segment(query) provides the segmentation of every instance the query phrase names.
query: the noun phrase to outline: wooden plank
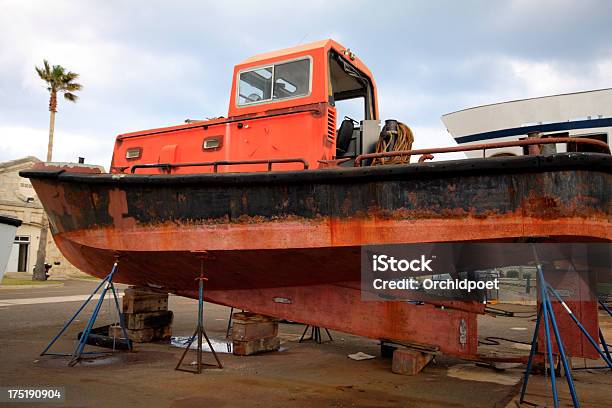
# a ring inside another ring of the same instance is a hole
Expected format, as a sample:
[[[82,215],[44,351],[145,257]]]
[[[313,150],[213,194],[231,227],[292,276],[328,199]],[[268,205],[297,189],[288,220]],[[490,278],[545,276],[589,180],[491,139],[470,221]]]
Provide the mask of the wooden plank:
[[[398,349],[393,352],[392,367],[392,372],[397,374],[408,375],[417,375],[433,358],[433,354],[425,353],[419,351],[407,349]]]
[[[280,347],[280,340],[277,336],[272,338],[268,338],[248,341],[241,341],[233,340],[233,354],[243,356],[251,355],[259,353],[273,351],[277,351]]]
[[[137,330],[133,330],[127,329],[128,336],[131,341],[138,343],[149,342],[153,340],[154,334],[154,328],[146,328],[148,329]],[[109,337],[123,338],[123,333],[120,326],[116,325],[109,326]]]
[[[232,329],[232,340],[243,341],[257,340],[267,338],[276,337],[278,333],[278,322],[273,321],[261,322],[247,322],[239,320],[233,320]]]
[[[126,289],[123,299],[123,313],[135,313],[159,311],[163,311],[168,310],[168,295],[154,293],[148,294],[135,294]]]
[[[151,296],[156,295],[167,296],[167,293],[157,291],[147,287],[140,287],[130,286],[130,287],[124,290],[124,294],[130,296],[138,297],[143,296]]]
[[[136,343],[142,343],[156,341],[161,341],[165,342],[169,341],[172,335],[172,326],[170,325],[154,328],[146,328],[138,330],[127,329],[129,339]],[[123,334],[121,328],[117,325],[109,326],[109,337],[123,338]]]
[[[168,325],[162,327],[154,328],[154,337],[155,341],[164,342],[170,342],[172,335],[172,325]]]
[[[148,328],[156,328],[171,325],[173,320],[173,312],[168,310],[161,310],[161,311],[133,313],[124,313],[125,322],[128,329],[137,330]]]
[[[251,322],[263,322],[278,321],[278,319],[268,316],[260,314],[249,312],[237,312],[233,314],[232,318],[234,321]]]

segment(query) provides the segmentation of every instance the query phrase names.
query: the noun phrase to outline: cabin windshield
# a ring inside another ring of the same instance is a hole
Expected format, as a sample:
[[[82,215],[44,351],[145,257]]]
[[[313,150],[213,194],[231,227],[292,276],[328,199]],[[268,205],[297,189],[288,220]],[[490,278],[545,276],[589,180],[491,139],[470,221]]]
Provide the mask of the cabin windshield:
[[[359,71],[352,65],[337,53],[331,49],[329,57],[329,78],[330,82],[329,93],[329,97],[330,103],[338,109],[338,118],[348,116],[355,119],[359,122],[364,119],[375,119],[374,104],[372,85],[368,77]]]
[[[273,65],[246,70],[239,73],[238,104],[240,106],[291,98],[306,96],[310,94],[311,84],[311,59],[307,57],[302,59],[284,62]]]
[[[364,121],[377,119],[375,110],[373,86],[369,77],[360,71],[345,58],[332,49],[329,53],[328,78],[329,83],[328,90],[328,103],[335,108],[335,117],[342,120],[336,132],[336,158],[353,157],[363,152],[363,145]],[[366,134],[377,136],[370,131]],[[349,53],[348,58],[351,58]]]

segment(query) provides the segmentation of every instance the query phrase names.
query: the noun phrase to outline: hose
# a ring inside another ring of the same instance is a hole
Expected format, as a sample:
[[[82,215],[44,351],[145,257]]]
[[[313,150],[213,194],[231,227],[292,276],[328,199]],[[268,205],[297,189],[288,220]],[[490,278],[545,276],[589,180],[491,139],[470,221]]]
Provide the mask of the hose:
[[[393,121],[387,121],[376,145],[375,153],[382,153],[396,151],[402,151],[411,150],[414,140],[414,136],[412,130],[404,123]],[[371,165],[406,164],[410,162],[410,156],[394,156],[392,157],[382,157],[373,159]],[[391,124],[388,122],[396,122]]]
[[[501,343],[498,341],[504,341],[521,344],[527,345],[531,345],[531,342],[527,342],[511,339],[500,337],[492,336],[490,336],[478,341],[478,344],[487,345],[498,345]]]

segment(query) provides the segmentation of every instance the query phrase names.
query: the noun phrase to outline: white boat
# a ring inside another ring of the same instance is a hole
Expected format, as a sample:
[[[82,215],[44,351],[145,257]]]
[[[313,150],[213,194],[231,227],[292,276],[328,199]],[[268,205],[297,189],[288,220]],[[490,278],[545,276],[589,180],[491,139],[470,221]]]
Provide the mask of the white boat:
[[[4,275],[15,237],[16,231],[22,222],[17,219],[1,215],[0,216],[0,283],[2,280]]]
[[[484,144],[494,142],[516,141],[531,134],[537,134],[541,137],[569,137],[597,139],[610,145],[612,138],[612,88],[586,91],[502,102],[468,108],[443,115],[442,120],[448,131],[459,145]],[[485,157],[506,156],[519,156],[525,154],[523,147],[516,146],[486,150]],[[557,145],[554,150],[560,153],[568,151],[583,151],[584,147],[593,151],[590,146],[570,145]],[[465,154],[470,158],[483,157],[483,151],[469,151]]]

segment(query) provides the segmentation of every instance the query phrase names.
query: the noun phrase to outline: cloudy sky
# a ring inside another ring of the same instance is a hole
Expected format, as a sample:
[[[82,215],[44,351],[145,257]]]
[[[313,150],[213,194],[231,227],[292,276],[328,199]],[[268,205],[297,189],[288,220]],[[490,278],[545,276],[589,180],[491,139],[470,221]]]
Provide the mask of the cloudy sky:
[[[79,73],[84,87],[77,105],[60,99],[54,154],[55,161],[74,161],[79,156],[108,168],[115,135],[119,133],[180,123],[186,118],[202,118],[226,115],[233,65],[253,54],[331,37],[354,51],[370,67],[377,80],[381,118],[398,118],[415,129],[417,147],[452,144],[452,140],[439,120],[442,114],[471,106],[507,100],[612,86],[612,1],[517,0],[513,1],[360,1],[356,0],[260,1],[55,1],[0,0],[0,162],[30,155],[45,158],[48,127],[48,93],[33,69],[45,59]]]

